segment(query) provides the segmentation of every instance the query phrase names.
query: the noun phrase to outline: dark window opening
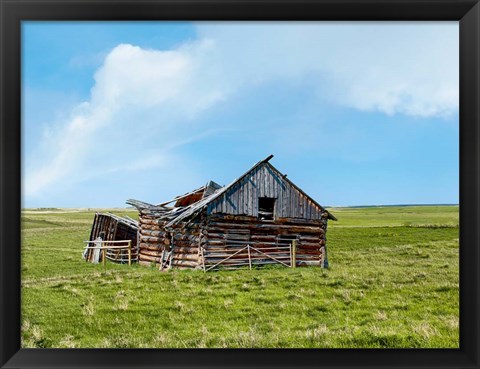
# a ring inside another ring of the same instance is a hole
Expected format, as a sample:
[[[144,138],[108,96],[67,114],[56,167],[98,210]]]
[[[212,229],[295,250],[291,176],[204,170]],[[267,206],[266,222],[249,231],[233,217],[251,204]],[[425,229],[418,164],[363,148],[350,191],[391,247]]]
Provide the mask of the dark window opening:
[[[258,214],[259,219],[264,220],[273,220],[274,218],[274,212],[275,198],[260,197],[259,199],[258,206],[259,207]]]

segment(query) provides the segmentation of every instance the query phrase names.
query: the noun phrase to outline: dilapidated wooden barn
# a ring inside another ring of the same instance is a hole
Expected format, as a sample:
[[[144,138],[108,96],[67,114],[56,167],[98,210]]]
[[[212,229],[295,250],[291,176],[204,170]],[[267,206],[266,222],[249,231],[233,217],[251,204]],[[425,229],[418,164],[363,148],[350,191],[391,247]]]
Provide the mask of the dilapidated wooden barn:
[[[259,162],[232,183],[223,187],[211,181],[202,187],[164,203],[155,205],[136,200],[130,200],[126,202],[139,210],[138,241],[139,252],[138,259],[140,264],[147,265],[156,264],[160,269],[169,268],[198,268],[206,271],[221,268],[251,267],[256,265],[277,264],[294,267],[307,265],[328,266],[326,247],[327,220],[337,220],[334,216],[292,182],[268,161],[274,156],[270,156]]]

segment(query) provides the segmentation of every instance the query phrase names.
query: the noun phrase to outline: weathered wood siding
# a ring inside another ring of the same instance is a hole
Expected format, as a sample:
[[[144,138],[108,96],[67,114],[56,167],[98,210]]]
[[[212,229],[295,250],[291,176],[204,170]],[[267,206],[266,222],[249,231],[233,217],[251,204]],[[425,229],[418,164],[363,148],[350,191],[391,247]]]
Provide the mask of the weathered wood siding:
[[[280,173],[268,163],[263,163],[250,173],[224,194],[210,204],[207,209],[208,214],[220,213],[238,215],[258,216],[258,197],[265,197],[275,198],[274,217],[311,219],[320,219],[322,215],[322,209],[312,202],[285,179],[281,173]]]
[[[137,236],[137,229],[126,224],[109,214],[96,213],[94,219],[89,240],[92,241],[96,239],[103,233],[102,239],[105,241],[126,240],[131,240],[132,250],[132,261],[138,261]],[[128,258],[128,250],[119,249],[115,251],[115,253],[119,261]],[[93,249],[89,249],[86,254],[86,258],[89,262],[93,256]],[[93,246],[92,242],[89,246]]]
[[[257,217],[226,215],[218,214],[210,216],[202,229],[200,242],[201,248],[199,262],[202,266],[204,262],[207,269],[221,261],[221,268],[234,268],[242,265],[248,266],[249,262],[245,252],[234,255],[228,260],[222,261],[233,253],[243,248],[248,244],[286,263],[290,263],[290,253],[286,249],[295,238],[297,245],[297,265],[302,266],[310,263],[319,265],[323,254],[323,247],[325,246],[326,220],[301,221],[291,218],[282,218],[275,222],[260,222]],[[257,256],[253,263],[262,264],[277,263],[271,259],[261,256]]]

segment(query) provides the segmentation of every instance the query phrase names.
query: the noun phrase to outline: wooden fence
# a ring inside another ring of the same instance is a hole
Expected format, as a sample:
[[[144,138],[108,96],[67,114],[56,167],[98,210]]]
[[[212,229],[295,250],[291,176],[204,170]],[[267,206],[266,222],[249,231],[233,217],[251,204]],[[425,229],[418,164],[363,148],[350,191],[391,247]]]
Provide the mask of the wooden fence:
[[[132,240],[119,240],[111,241],[95,240],[93,241],[83,241],[89,244],[95,244],[92,246],[87,245],[85,249],[101,249],[101,258],[104,265],[105,265],[107,259],[114,262],[121,263],[128,263],[129,267],[133,261],[137,261],[138,257],[138,251],[136,250],[132,250]],[[132,257],[132,251],[134,251],[135,255],[136,256]],[[99,243],[103,246],[98,246]]]
[[[296,268],[296,240],[294,240],[287,246],[272,245],[270,246],[263,243],[261,248],[257,246],[252,246],[251,242],[246,243],[239,241],[230,241],[228,247],[221,250],[200,249],[203,268],[205,272],[215,269],[236,269],[242,267],[247,267],[250,269],[255,266],[271,264],[278,264],[293,268]]]

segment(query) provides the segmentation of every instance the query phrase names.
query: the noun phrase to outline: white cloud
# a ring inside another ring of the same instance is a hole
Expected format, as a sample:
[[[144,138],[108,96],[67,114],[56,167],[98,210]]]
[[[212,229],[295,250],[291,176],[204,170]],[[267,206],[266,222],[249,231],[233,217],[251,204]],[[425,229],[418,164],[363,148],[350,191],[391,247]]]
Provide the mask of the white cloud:
[[[231,99],[240,91],[253,90],[257,85],[268,81],[306,79],[313,81],[319,98],[335,104],[365,111],[376,111],[391,115],[399,113],[415,117],[447,116],[458,112],[458,24],[426,24],[310,23],[306,25],[299,23],[240,24],[200,23],[198,30],[199,39],[168,51],[144,49],[133,45],[121,44],[110,51],[95,75],[95,82],[90,99],[73,110],[67,122],[49,128],[35,154],[26,158],[25,195],[32,198],[87,178],[97,178],[107,172],[126,173],[164,165],[172,148],[201,138],[205,127],[196,127],[192,123],[199,114],[221,102]],[[223,127],[207,127],[212,133]]]
[[[310,23],[306,24],[286,22],[227,24],[210,23],[199,27],[200,35],[215,40],[217,50],[216,63],[231,72],[226,74],[234,85],[258,83],[273,78],[294,78],[305,76],[316,79],[321,96],[337,104],[367,111],[377,111],[391,115],[399,113],[419,117],[444,116],[457,112],[459,95],[458,82],[459,61],[458,56],[458,22],[419,23],[411,22],[372,23],[362,22]]]
[[[110,52],[95,76],[95,84],[92,90],[90,100],[79,105],[72,112],[71,117],[65,124],[46,129],[41,145],[36,154],[27,158],[25,192],[26,197],[41,196],[45,190],[52,191],[51,185],[79,181],[114,171],[135,171],[165,164],[166,152],[173,147],[196,139],[196,136],[177,138],[171,132],[179,130],[179,121],[192,119],[196,114],[222,98],[222,92],[212,87],[203,91],[203,86],[195,79],[194,74],[198,73],[200,60],[197,56],[202,54],[204,48],[208,48],[208,43],[200,42],[191,45],[186,45],[175,51],[146,50],[132,45],[119,45]],[[157,142],[150,142],[151,148],[143,148],[142,145],[153,137],[158,137]]]

